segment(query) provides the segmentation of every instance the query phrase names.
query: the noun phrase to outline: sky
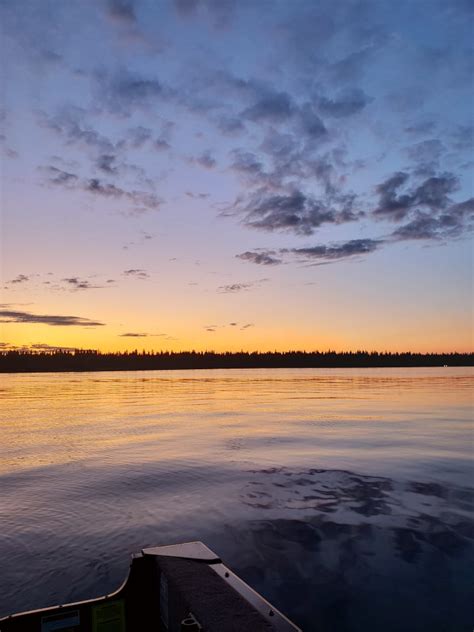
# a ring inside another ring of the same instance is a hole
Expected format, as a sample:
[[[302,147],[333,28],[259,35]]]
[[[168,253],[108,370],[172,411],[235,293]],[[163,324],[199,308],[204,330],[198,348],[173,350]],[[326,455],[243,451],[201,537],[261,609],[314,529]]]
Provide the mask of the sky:
[[[1,143],[0,178],[1,264],[0,349],[94,348],[105,351],[146,350],[306,350],[473,351],[472,257],[474,134],[474,4],[467,0],[143,0],[0,0],[2,74],[0,92]]]

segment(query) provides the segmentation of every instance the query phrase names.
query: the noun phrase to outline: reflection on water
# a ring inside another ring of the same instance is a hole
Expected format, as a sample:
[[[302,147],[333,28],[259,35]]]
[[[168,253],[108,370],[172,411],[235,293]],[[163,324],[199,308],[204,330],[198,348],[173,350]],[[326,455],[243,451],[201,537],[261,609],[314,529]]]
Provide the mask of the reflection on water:
[[[470,630],[472,622],[469,593],[470,565],[473,561],[472,476],[472,370],[443,368],[437,369],[265,370],[3,375],[1,379],[0,546],[3,568],[0,580],[0,614],[108,592],[125,576],[129,554],[146,546],[202,538],[252,584],[308,630]]]

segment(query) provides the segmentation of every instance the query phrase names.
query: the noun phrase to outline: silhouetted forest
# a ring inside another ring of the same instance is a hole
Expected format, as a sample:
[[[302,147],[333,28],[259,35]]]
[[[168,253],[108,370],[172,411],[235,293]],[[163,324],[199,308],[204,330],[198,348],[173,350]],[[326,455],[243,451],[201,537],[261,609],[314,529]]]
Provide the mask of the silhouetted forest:
[[[116,371],[165,369],[169,370],[186,369],[271,368],[315,368],[388,367],[473,366],[474,353],[401,353],[359,351],[351,352],[318,351],[312,352],[299,351],[277,352],[229,352],[219,353],[210,351],[156,352],[143,352],[103,353],[93,350],[78,350],[74,351],[35,352],[23,351],[5,351],[0,353],[0,372]]]

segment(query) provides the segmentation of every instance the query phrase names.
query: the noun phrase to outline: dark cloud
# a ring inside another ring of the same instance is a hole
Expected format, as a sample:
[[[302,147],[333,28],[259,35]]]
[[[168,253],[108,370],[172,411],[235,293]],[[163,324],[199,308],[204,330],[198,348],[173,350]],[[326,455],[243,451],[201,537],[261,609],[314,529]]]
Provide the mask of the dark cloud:
[[[403,219],[412,211],[420,207],[427,207],[433,211],[438,211],[445,208],[450,202],[449,194],[454,192],[459,186],[458,178],[450,173],[445,173],[438,176],[431,176],[419,185],[401,193],[400,189],[406,185],[410,177],[407,172],[398,172],[375,188],[379,196],[379,203],[373,214],[377,217],[399,221]]]
[[[84,120],[87,114],[86,110],[76,107],[68,107],[62,109],[58,114],[49,116],[44,113],[40,114],[39,122],[41,126],[50,129],[65,139],[67,144],[77,144],[106,153],[113,152],[114,148],[114,143],[108,138],[86,124]]]
[[[449,194],[455,192],[459,186],[459,179],[453,174],[449,173],[445,173],[439,176],[433,176],[427,179],[420,185],[416,188],[413,195],[415,200],[415,204],[428,207],[435,210],[444,209],[450,202]]]
[[[472,229],[472,222],[474,218],[474,197],[463,202],[451,205],[450,207],[436,216],[426,213],[418,212],[413,219],[393,232],[391,236],[393,240],[397,241],[408,240],[445,240],[460,237],[466,232]]]
[[[145,270],[141,269],[128,269],[123,272],[123,275],[129,277],[137,278],[143,280],[144,280],[150,277],[150,275]]]
[[[145,77],[139,74],[127,70],[123,70],[112,75],[102,72],[96,74],[97,97],[101,106],[106,107],[109,111],[126,116],[130,114],[133,109],[148,107],[151,103],[161,99],[170,96],[169,91],[158,79],[154,78]]]
[[[299,121],[301,129],[305,135],[312,140],[321,139],[327,135],[328,133],[327,129],[323,122],[311,104],[306,104],[299,110]]]
[[[49,166],[41,169],[45,171],[49,174],[48,181],[53,184],[57,185],[61,185],[65,186],[74,185],[79,179],[77,175],[60,169],[53,166]]]
[[[210,194],[208,193],[196,193],[188,191],[185,192],[186,196],[191,198],[194,199],[205,199],[209,198]]]
[[[98,289],[104,286],[95,285],[91,283],[86,279],[81,279],[77,277],[69,277],[61,279],[66,285],[66,286],[73,290],[77,290]]]
[[[217,288],[217,291],[221,293],[234,293],[239,292],[250,289],[253,285],[253,283],[236,283],[232,284],[221,286]]]
[[[45,49],[39,53],[42,60],[48,63],[53,65],[57,65],[63,63],[64,57],[56,52],[51,50]]]
[[[343,243],[329,246],[322,245],[306,248],[294,248],[286,251],[290,253],[308,260],[323,261],[335,261],[371,253],[377,250],[384,242],[383,240],[371,239],[355,239]]]
[[[295,112],[295,107],[290,96],[284,92],[277,92],[268,90],[261,94],[258,100],[251,106],[242,112],[241,116],[254,122],[266,121],[275,122],[280,122],[289,118]]]
[[[341,83],[351,82],[363,75],[371,59],[373,59],[374,54],[381,45],[373,41],[370,45],[366,45],[350,53],[343,58],[329,64],[327,71],[330,78],[334,80],[337,85]]]
[[[167,141],[163,139],[159,138],[155,140],[153,144],[154,148],[158,151],[165,151],[170,149],[171,147],[168,141]]]
[[[136,16],[134,7],[134,3],[130,0],[107,0],[107,12],[108,16],[115,20],[129,24],[134,24],[136,21]]]
[[[256,264],[265,265],[281,263],[286,259],[300,259],[313,262],[328,263],[373,253],[384,245],[386,241],[382,239],[375,239],[365,238],[346,241],[340,244],[324,245],[317,245],[312,247],[300,248],[282,248],[277,251],[261,249],[253,252],[249,251],[236,256],[242,259]]]
[[[142,333],[128,332],[126,333],[120,334],[120,337],[125,337],[140,338],[147,337],[150,335],[147,333]]]
[[[70,326],[91,327],[104,326],[104,323],[86,318],[74,316],[60,315],[49,315],[33,314],[29,312],[8,310],[2,309],[0,312],[0,322],[7,323],[24,323],[45,324],[51,326]]]
[[[257,183],[267,180],[263,163],[259,160],[255,154],[241,149],[232,150],[233,161],[230,167],[235,171],[244,176],[249,181]]]
[[[12,278],[9,282],[8,280],[7,283],[12,284],[17,284],[24,283],[30,280],[30,277],[24,274],[21,274],[17,275],[13,280]]]
[[[318,200],[296,189],[288,193],[282,194],[272,194],[267,191],[257,192],[249,197],[241,210],[244,214],[244,223],[250,227],[270,231],[281,230],[294,232],[295,234],[308,235],[312,234],[314,230],[324,224],[338,224],[356,220],[357,216],[353,210],[354,198],[348,197],[340,200],[332,206],[324,200]]]
[[[113,184],[107,183],[103,183],[100,179],[96,178],[92,178],[85,182],[84,186],[84,190],[91,193],[106,197],[121,198],[125,194],[124,190],[118,187]]]
[[[207,169],[211,169],[215,167],[217,163],[215,159],[211,153],[209,149],[199,156],[192,159],[192,163],[193,162]]]
[[[216,124],[219,130],[225,134],[233,135],[245,131],[245,126],[241,119],[236,117],[223,116],[218,119]]]
[[[118,172],[118,168],[116,164],[117,157],[112,154],[101,154],[97,160],[96,165],[97,169],[106,173],[109,175],[116,175]]]
[[[320,97],[317,102],[319,109],[324,115],[337,118],[341,118],[351,116],[361,111],[371,100],[361,89],[355,89],[344,93],[333,99],[329,99],[325,97]]]
[[[54,175],[48,179],[49,183],[60,186],[82,190],[88,193],[102,197],[119,200],[124,200],[129,202],[136,206],[151,210],[157,210],[162,205],[163,200],[153,193],[137,190],[126,190],[112,183],[105,182],[99,178],[93,178],[81,180],[74,174],[70,174],[53,167],[41,168]],[[104,168],[114,169],[113,160],[109,160],[108,156],[101,163]]]
[[[437,164],[442,155],[446,150],[442,142],[438,139],[430,139],[414,144],[407,148],[406,152],[409,158],[417,162],[428,164]]]
[[[257,264],[264,265],[277,265],[282,263],[282,259],[274,256],[276,251],[246,251],[246,252],[236,255],[237,258]]]
[[[460,150],[469,150],[472,152],[474,145],[474,125],[458,125],[453,132],[451,136],[453,140],[453,145],[455,149]]]
[[[269,278],[263,278],[255,281],[243,283],[234,283],[220,286],[216,289],[220,293],[236,293],[248,290],[252,288],[261,286],[261,284],[269,281]]]
[[[127,148],[138,149],[142,148],[145,144],[145,143],[151,139],[153,135],[153,131],[149,128],[142,126],[137,126],[133,128],[130,128],[127,132],[126,138],[118,146],[126,146]]]

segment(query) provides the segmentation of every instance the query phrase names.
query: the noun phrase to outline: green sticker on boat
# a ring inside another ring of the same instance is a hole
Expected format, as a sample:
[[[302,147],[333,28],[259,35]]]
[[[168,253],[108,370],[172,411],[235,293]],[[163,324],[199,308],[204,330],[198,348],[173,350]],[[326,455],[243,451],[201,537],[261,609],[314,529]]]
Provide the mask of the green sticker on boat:
[[[116,600],[118,601],[107,602],[94,606],[92,610],[92,632],[126,632],[125,619],[125,612],[123,600]]]

